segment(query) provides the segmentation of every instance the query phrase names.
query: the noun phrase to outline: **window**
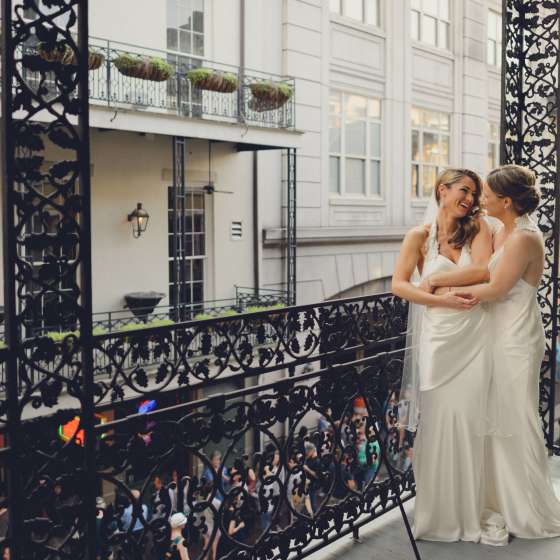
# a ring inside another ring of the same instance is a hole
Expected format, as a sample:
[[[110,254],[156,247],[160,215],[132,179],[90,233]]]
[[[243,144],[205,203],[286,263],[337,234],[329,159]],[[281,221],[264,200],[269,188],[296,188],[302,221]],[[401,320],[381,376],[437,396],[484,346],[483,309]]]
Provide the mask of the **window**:
[[[330,8],[331,12],[371,25],[379,26],[379,0],[330,0]]]
[[[204,56],[204,0],[167,0],[167,48],[173,51],[200,56]]]
[[[169,190],[168,205],[169,223],[168,227],[169,243],[169,277],[170,305],[177,305],[193,311],[203,309],[200,305],[204,300],[205,228],[205,214],[204,193],[198,192],[188,189],[183,197],[170,186]]]
[[[450,114],[412,107],[412,196],[418,198],[427,197],[431,195],[437,176],[449,163]]]
[[[381,196],[380,182],[381,160],[381,100],[338,92],[331,92],[329,111],[330,193],[335,194],[366,196]]]
[[[489,171],[495,168],[499,165],[500,147],[499,136],[499,132],[500,128],[498,124],[494,123],[488,123],[488,148],[487,171]]]
[[[449,39],[450,27],[450,4],[449,0],[411,0],[411,33],[413,39],[444,49],[450,49]]]
[[[76,264],[77,254],[75,245],[62,242],[58,244],[50,242],[46,248],[41,248],[40,237],[45,236],[51,238],[60,238],[64,217],[55,207],[63,207],[71,192],[67,190],[67,196],[61,196],[61,191],[47,183],[33,186],[38,195],[33,195],[32,204],[40,204],[40,196],[48,201],[41,212],[34,212],[24,227],[25,245],[23,258],[32,270],[32,278],[26,282],[25,291],[27,299],[19,301],[25,309],[24,320],[28,329],[27,335],[32,336],[43,330],[73,330],[76,324],[76,295],[77,271]],[[52,270],[47,275],[43,274],[48,267]],[[60,278],[53,281],[54,276]]]
[[[501,66],[502,52],[502,18],[500,14],[489,9],[488,14],[487,41],[487,64],[499,67]]]

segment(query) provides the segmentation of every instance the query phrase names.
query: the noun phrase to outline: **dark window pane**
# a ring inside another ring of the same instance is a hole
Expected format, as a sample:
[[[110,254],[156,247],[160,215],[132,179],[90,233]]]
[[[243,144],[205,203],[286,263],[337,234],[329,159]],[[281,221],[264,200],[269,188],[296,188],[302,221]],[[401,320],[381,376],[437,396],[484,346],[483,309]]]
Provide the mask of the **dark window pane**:
[[[201,259],[196,259],[192,261],[193,268],[192,266],[193,272],[193,280],[196,281],[202,281],[203,279],[203,267],[204,261]]]
[[[180,302],[183,303],[188,304],[192,303],[191,283],[185,283],[180,286]]]
[[[193,232],[196,233],[204,233],[204,215],[200,213],[198,213],[194,215],[194,227]]]
[[[175,29],[167,29],[167,48],[171,50],[178,50],[178,31]]]
[[[203,301],[203,283],[199,282],[201,283],[194,283],[193,286],[193,302],[197,303]]]
[[[192,256],[193,254],[192,239],[192,235],[186,235],[186,240],[185,255],[188,256]]]
[[[204,235],[201,234],[197,234],[193,236],[194,238],[194,243],[193,254],[197,256],[203,256],[205,253],[205,244]]]

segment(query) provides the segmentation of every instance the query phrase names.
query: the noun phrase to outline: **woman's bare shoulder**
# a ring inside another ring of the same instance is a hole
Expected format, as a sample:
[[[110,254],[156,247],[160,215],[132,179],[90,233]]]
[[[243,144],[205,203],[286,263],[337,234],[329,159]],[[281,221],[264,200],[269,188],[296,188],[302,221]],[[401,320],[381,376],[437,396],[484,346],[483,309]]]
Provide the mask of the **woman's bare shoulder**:
[[[544,250],[544,241],[540,231],[521,230],[517,230],[512,232],[506,241],[506,243],[512,253],[521,254],[528,254],[538,258],[540,258]]]
[[[420,225],[412,228],[406,233],[403,243],[403,245],[410,248],[421,249],[424,245],[429,234],[430,226]]]

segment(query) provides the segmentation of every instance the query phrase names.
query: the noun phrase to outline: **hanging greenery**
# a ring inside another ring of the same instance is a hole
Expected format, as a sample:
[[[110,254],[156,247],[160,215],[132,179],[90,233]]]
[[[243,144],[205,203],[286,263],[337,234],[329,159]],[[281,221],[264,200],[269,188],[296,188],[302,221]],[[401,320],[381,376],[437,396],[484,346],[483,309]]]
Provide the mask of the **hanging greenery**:
[[[75,53],[71,47],[64,43],[57,43],[54,47],[49,49],[44,43],[40,43],[38,47],[38,54],[40,58],[48,62],[57,62],[66,65],[77,66],[77,61]],[[92,71],[101,67],[105,60],[105,55],[102,53],[94,49],[89,49],[88,56],[88,69]]]
[[[174,72],[174,67],[162,59],[155,57],[148,58],[127,54],[122,54],[112,60],[114,65],[120,73],[126,76],[152,81],[158,82],[167,81]]]
[[[187,72],[187,77],[194,87],[198,89],[213,91],[221,93],[234,93],[238,88],[239,83],[237,77],[231,73],[224,73],[213,69],[205,68],[197,68]]]
[[[250,109],[260,112],[277,109],[283,106],[293,95],[293,90],[291,86],[284,82],[274,82],[266,80],[262,80],[248,85],[252,94],[252,98],[249,104]]]

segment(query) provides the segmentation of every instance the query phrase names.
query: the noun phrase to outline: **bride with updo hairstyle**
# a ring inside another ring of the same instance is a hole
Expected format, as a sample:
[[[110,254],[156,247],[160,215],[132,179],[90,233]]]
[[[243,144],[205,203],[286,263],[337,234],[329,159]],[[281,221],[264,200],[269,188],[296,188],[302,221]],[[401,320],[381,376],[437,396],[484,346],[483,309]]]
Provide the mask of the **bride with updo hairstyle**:
[[[540,538],[560,536],[560,502],[556,497],[550,474],[539,414],[539,391],[540,371],[545,351],[545,337],[541,313],[537,300],[537,291],[544,268],[545,254],[543,236],[537,224],[530,216],[538,207],[541,195],[532,170],[516,165],[504,165],[490,172],[483,187],[483,202],[489,215],[499,219],[504,224],[494,238],[494,252],[489,263],[490,279],[488,283],[460,289],[464,298],[465,291],[473,298],[488,303],[490,332],[479,334],[493,340],[493,354],[487,410],[487,448],[484,471],[485,490],[484,503],[486,509],[482,517],[482,542],[489,544],[507,544],[507,533],[523,538]]]
[[[521,166],[512,164],[499,167],[491,171],[488,175],[486,181],[489,187],[497,197],[503,199],[506,197],[510,198],[514,210],[520,216],[527,214],[532,214],[537,208],[540,202],[540,191],[536,184],[536,176],[533,171]]]

